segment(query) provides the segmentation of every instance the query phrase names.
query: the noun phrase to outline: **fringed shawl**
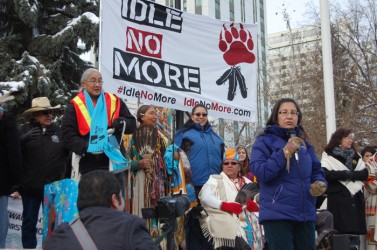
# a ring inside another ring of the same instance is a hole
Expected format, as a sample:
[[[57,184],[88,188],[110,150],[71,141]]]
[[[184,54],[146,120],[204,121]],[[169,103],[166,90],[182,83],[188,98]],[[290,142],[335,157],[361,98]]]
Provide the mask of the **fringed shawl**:
[[[235,240],[236,236],[242,237],[246,240],[245,230],[246,224],[245,222],[241,222],[239,218],[234,214],[228,213],[216,208],[213,208],[203,204],[208,216],[206,216],[200,221],[203,234],[209,239],[213,239],[214,249],[224,246],[231,247],[235,247]],[[214,193],[215,197],[223,201],[233,201],[234,203],[238,191],[233,182],[223,172],[219,175],[211,175],[209,179],[203,188],[211,188]],[[246,184],[251,181],[245,179]],[[204,211],[202,213],[206,215]]]

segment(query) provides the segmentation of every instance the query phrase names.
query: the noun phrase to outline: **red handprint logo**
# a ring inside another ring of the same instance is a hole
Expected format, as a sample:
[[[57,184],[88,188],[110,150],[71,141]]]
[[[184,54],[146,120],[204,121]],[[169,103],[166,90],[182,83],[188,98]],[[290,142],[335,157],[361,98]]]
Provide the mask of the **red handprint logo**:
[[[230,32],[223,24],[223,29],[220,33],[219,44],[219,49],[224,53],[223,56],[224,60],[228,65],[233,67],[229,69],[216,81],[217,85],[225,84],[229,80],[228,100],[233,101],[236,91],[238,85],[240,86],[241,96],[246,99],[247,95],[247,89],[244,76],[241,74],[240,67],[235,65],[242,63],[255,63],[255,55],[251,52],[254,48],[254,43],[252,39],[251,33],[247,30],[246,31],[241,23],[237,29],[234,24],[234,22],[229,26]]]

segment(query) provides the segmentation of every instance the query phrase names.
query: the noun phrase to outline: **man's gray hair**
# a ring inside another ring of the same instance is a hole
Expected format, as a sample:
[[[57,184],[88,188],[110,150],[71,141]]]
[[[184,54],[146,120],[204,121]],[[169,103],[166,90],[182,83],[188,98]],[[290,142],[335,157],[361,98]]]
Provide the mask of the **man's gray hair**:
[[[100,73],[98,69],[94,68],[89,68],[85,70],[82,75],[81,78],[80,82],[83,83],[81,82],[86,81],[90,73],[95,72],[96,72]]]

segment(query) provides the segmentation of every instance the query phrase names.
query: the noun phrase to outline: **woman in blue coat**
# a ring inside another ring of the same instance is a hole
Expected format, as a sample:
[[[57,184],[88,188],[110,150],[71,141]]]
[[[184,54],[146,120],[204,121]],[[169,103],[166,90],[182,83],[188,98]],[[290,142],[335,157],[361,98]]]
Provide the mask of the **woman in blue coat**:
[[[284,98],[277,102],[262,134],[258,136],[252,148],[250,166],[260,185],[260,222],[264,227],[266,239],[270,250],[279,249],[315,249],[315,222],[316,218],[315,197],[323,194],[326,188],[326,183],[323,170],[313,147],[309,144],[307,136],[301,125],[302,115],[296,102],[292,99]]]
[[[212,129],[212,127],[208,121],[208,111],[204,105],[198,104],[193,109],[191,115],[191,119],[186,122],[182,128],[178,130],[175,136],[175,144],[179,146],[183,150],[184,150],[189,160],[191,168],[193,181],[197,195],[201,188],[207,181],[212,174],[219,174],[224,152],[224,142]]]
[[[198,104],[193,108],[190,119],[184,124],[183,128],[178,130],[175,136],[175,144],[179,146],[186,154],[190,163],[190,166],[192,174],[192,179],[194,186],[196,195],[197,197],[202,187],[208,180],[210,175],[219,174],[224,152],[224,144],[222,139],[213,131],[208,119],[208,110],[204,105]],[[203,237],[199,223],[196,217],[190,213],[186,217],[185,225],[186,241],[186,246],[188,250],[205,249],[211,249],[212,245]]]

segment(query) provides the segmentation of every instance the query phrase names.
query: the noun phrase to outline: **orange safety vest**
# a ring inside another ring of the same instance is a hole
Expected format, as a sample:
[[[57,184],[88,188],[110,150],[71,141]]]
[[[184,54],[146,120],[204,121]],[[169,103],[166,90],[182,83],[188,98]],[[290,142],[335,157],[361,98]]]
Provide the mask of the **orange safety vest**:
[[[88,110],[86,106],[85,97],[84,93],[81,91],[76,97],[71,100],[74,105],[76,113],[77,121],[78,121],[79,133],[84,136],[90,132],[91,118]],[[112,124],[113,120],[119,117],[120,107],[120,101],[118,97],[113,94],[107,93],[105,91],[104,95],[106,103],[108,123],[109,128]]]

